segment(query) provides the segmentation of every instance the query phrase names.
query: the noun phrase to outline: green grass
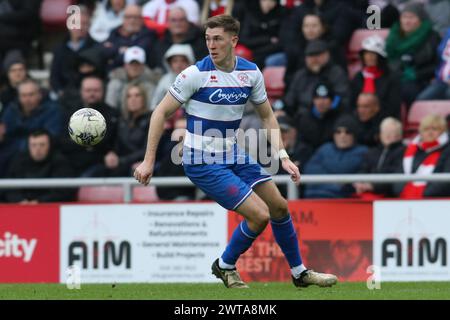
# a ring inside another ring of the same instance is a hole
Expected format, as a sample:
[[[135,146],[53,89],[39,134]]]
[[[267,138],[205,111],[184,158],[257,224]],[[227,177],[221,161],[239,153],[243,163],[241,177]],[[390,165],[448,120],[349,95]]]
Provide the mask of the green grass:
[[[0,284],[0,300],[5,299],[103,299],[109,300],[118,299],[180,300],[190,299],[195,300],[290,300],[355,299],[361,300],[372,299],[450,299],[450,282],[393,282],[381,283],[381,290],[368,290],[365,282],[355,283],[341,283],[331,288],[323,288],[313,287],[298,289],[289,283],[270,282],[272,283],[250,283],[250,289],[238,290],[227,289],[221,284],[120,284],[113,285],[109,284],[86,284],[81,286],[81,290],[68,290],[65,285],[57,284]]]

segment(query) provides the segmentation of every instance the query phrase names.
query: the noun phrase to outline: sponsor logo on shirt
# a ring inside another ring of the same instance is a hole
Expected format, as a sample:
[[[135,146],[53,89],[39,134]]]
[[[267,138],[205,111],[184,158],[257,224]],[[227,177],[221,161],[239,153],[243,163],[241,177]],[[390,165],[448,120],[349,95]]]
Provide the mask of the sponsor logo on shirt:
[[[240,92],[238,93],[234,92],[230,93],[223,93],[223,89],[216,89],[209,97],[209,101],[212,103],[218,103],[224,100],[228,101],[230,103],[234,103],[238,102],[242,98],[246,99],[250,96],[244,92]]]

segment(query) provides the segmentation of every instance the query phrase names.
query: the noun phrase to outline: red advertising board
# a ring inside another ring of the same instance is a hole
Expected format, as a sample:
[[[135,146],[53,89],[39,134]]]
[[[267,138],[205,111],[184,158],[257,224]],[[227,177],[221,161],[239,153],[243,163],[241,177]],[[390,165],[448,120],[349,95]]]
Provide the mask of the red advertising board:
[[[300,242],[300,247],[304,264],[309,268],[322,272],[328,272],[336,274],[341,281],[365,281],[369,275],[366,271],[368,266],[372,264],[372,241],[373,235],[372,202],[326,201],[299,201],[289,201],[289,207]],[[244,281],[290,281],[290,274],[289,267],[280,248],[275,242],[270,225],[257,239],[249,250],[238,260],[237,267]],[[234,212],[229,213],[229,238],[242,218]]]
[[[12,206],[4,205],[0,207],[0,283],[34,283],[39,282],[54,283],[59,282],[59,205],[54,205]]]

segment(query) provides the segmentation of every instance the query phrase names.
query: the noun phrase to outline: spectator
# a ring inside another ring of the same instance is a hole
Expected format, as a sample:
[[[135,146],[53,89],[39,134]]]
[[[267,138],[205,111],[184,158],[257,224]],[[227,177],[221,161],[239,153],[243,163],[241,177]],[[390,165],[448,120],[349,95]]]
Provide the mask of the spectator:
[[[98,165],[91,176],[104,177],[109,177],[130,176],[133,170],[144,157],[147,143],[147,138],[150,116],[147,106],[148,95],[145,87],[139,84],[129,84],[124,90],[126,95],[124,103],[124,111],[119,121],[117,136],[114,148],[104,156],[103,163]]]
[[[428,175],[434,173],[450,172],[450,147],[446,121],[442,116],[430,114],[421,120],[419,128],[419,133],[407,146],[403,156],[402,165],[398,167],[397,172],[408,174]],[[445,197],[450,195],[450,184],[447,182],[434,182],[414,181],[407,183],[395,183],[393,186],[393,194],[398,197],[403,198]]]
[[[297,135],[298,131],[293,122],[288,116],[278,116],[277,118],[280,128],[281,134],[281,138],[283,142],[283,145],[288,153],[292,162],[298,166],[306,164],[312,154],[312,149],[298,140]],[[280,167],[280,173],[288,174]]]
[[[176,76],[189,66],[193,64],[195,61],[194,53],[191,46],[188,44],[173,44],[165,53],[163,62],[165,66],[165,69],[169,70],[160,80],[153,95],[151,99],[151,110],[154,110],[158,104],[163,98],[166,94],[169,88],[175,80]]]
[[[336,121],[344,111],[340,103],[341,101],[340,96],[334,94],[332,87],[325,82],[319,82],[314,89],[313,94],[313,103],[311,107],[305,115],[302,115],[298,123],[299,137],[300,141],[306,144],[314,151],[324,143],[332,141],[333,137],[334,125]]]
[[[25,151],[27,144],[27,139],[30,132],[39,129],[47,129],[54,138],[61,133],[62,129],[61,114],[59,106],[54,102],[48,99],[44,99],[38,83],[32,79],[27,79],[18,85],[18,101],[13,102],[6,110],[2,117],[0,127],[0,176],[4,174],[11,156],[18,151]]]
[[[333,142],[326,143],[317,150],[305,166],[305,174],[346,174],[355,173],[359,171],[363,164],[364,157],[367,152],[367,147],[357,144],[356,139],[358,135],[357,125],[353,119],[347,115],[338,119],[334,127]],[[347,185],[331,184],[318,184],[309,186],[305,190],[305,198],[344,198],[350,196],[353,191],[351,186]]]
[[[372,147],[378,144],[379,130],[380,123],[383,119],[383,115],[380,111],[381,109],[378,97],[376,95],[369,93],[361,93],[358,97],[357,101],[356,116],[360,129],[360,133],[358,136],[358,142],[362,144],[367,146]]]
[[[402,125],[400,121],[392,117],[388,117],[383,120],[380,125],[380,143],[376,146],[370,149],[369,149],[362,167],[359,173],[364,174],[369,174],[394,173],[401,164],[403,155],[405,148],[402,141]],[[376,184],[361,182],[352,183],[358,197],[367,199],[375,197],[383,197],[390,196],[389,191],[389,185],[383,184]]]
[[[289,86],[284,98],[284,111],[293,117],[300,113],[304,113],[312,104],[312,100],[314,88],[319,81],[327,81],[333,88],[335,93],[341,97],[344,108],[348,108],[349,88],[349,82],[346,73],[341,67],[330,61],[330,53],[327,44],[321,40],[315,40],[309,42],[305,50],[305,58],[306,66],[295,73],[292,81]]]
[[[360,93],[367,93],[376,94],[380,101],[381,112],[385,116],[391,116],[400,119],[400,112],[401,98],[399,94],[400,90],[400,76],[397,72],[392,72],[387,62],[387,55],[385,49],[385,42],[379,35],[373,35],[363,40],[360,55],[363,67],[361,71],[357,73],[351,82],[351,89],[352,93],[351,102],[351,106],[355,106]]]
[[[65,89],[79,79],[79,72],[78,65],[81,54],[87,50],[95,48],[96,52],[95,55],[100,55],[100,47],[98,43],[90,37],[89,32],[90,23],[91,19],[89,13],[85,7],[82,7],[80,18],[80,28],[69,29],[68,34],[63,42],[56,46],[53,52],[54,57],[53,58],[50,73],[50,85],[53,92],[60,98],[63,94]]]
[[[41,2],[43,0],[29,0],[25,1],[21,0],[1,0],[0,5],[0,62],[4,60],[5,55],[11,50],[18,49],[25,55],[30,51],[32,41],[36,38],[40,29],[40,22],[39,13]]]
[[[328,26],[321,15],[313,13],[308,13],[303,18],[301,27],[296,27],[301,32],[297,32],[296,41],[286,46],[285,50],[287,53],[287,67],[284,80],[286,84],[291,82],[294,73],[305,66],[305,58],[304,49],[310,41],[317,40],[323,40],[328,44],[333,61],[340,65],[345,71],[347,68],[347,63],[345,53],[345,46],[340,46],[332,37]]]
[[[19,50],[13,50],[8,53],[3,62],[3,69],[6,74],[7,78],[7,82],[5,86],[1,89],[0,94],[0,118],[5,109],[8,105],[14,101],[16,101],[18,96],[17,91],[17,86],[28,77],[27,73],[27,69],[26,65],[25,60]]]
[[[111,31],[115,28],[119,27],[123,22],[124,10],[127,4],[131,4],[134,2],[130,0],[104,0],[97,3],[95,11],[93,15],[92,24],[89,31],[90,34],[93,39],[99,42],[105,41],[109,36]]]
[[[358,13],[354,15],[352,8],[347,5],[342,1],[322,0],[305,0],[302,5],[295,8],[292,13],[289,25],[285,30],[286,35],[282,38],[286,48],[296,41],[298,32],[298,26],[303,25],[303,20],[306,15],[311,13],[319,15],[323,18],[325,24],[329,26],[331,38],[335,40],[338,47],[343,47],[348,43],[354,30],[360,27],[362,19],[362,15]]]
[[[447,33],[438,48],[438,54],[440,58],[440,63],[435,73],[435,78],[432,83],[427,86],[419,95],[416,100],[429,100],[450,99],[450,28],[448,28]]]
[[[180,118],[175,122],[174,129],[169,137],[170,139],[165,148],[160,154],[159,160],[156,165],[154,176],[156,177],[179,176],[185,176],[185,174],[182,165],[173,163],[173,155],[179,155],[179,161],[181,162],[182,141],[184,137],[186,128],[186,118]],[[157,193],[160,200],[195,200],[195,187],[187,186],[189,187],[180,187],[176,188],[164,187],[157,187]]]
[[[156,38],[156,34],[148,29],[143,24],[142,12],[141,7],[134,5],[127,5],[124,12],[123,21],[122,25],[112,30],[109,37],[103,44],[103,51],[107,61],[107,70],[109,71],[123,65],[125,51],[129,47],[138,46],[142,48],[146,51],[147,63],[150,68],[153,68],[159,64],[155,54]]]
[[[87,177],[91,175],[94,168],[99,164],[103,162],[103,159],[107,152],[112,149],[116,140],[117,128],[119,116],[119,111],[111,107],[104,102],[104,85],[102,79],[94,76],[90,76],[83,79],[82,81],[79,95],[74,99],[70,105],[67,104],[64,109],[63,123],[68,123],[71,115],[77,110],[82,107],[89,107],[97,110],[105,117],[107,128],[106,135],[100,143],[91,147],[83,147],[76,144],[71,140],[68,134],[65,134],[60,137],[60,147],[63,154],[72,161],[75,172],[77,176]]]
[[[245,20],[242,24],[242,30],[240,36],[240,42],[252,51],[253,59],[260,69],[264,68],[266,58],[273,54],[280,53],[282,52],[282,47],[279,39],[279,35],[282,23],[286,20],[287,14],[284,7],[280,5],[278,0],[259,0],[259,6],[257,10],[247,13]]]
[[[145,52],[141,47],[134,46],[127,49],[124,56],[124,66],[113,70],[110,74],[110,80],[107,87],[106,96],[106,103],[112,107],[121,110],[122,108],[122,103],[125,99],[126,95],[126,86],[130,84],[141,84],[145,89],[149,97],[152,97],[161,74],[160,70],[151,70],[145,65],[146,57]],[[147,101],[147,109],[150,110],[151,106],[150,101]]]
[[[30,178],[34,179],[45,178],[54,178],[73,177],[73,168],[70,166],[71,162],[54,149],[51,142],[52,139],[49,132],[45,130],[37,130],[30,133],[28,137],[28,150],[18,155],[11,164],[7,173],[7,178],[17,179],[18,178]],[[18,189],[5,192],[6,202],[26,204],[35,204],[45,202],[54,202],[73,201],[75,196],[74,190],[68,189],[31,189]]]
[[[433,76],[433,72],[438,63],[438,57],[436,53],[436,49],[439,43],[439,35],[434,31],[425,11],[422,4],[413,2],[405,6],[400,16],[400,22],[395,24],[390,30],[386,43],[386,50],[388,54],[388,58],[394,70],[401,72],[401,89],[402,99],[409,107],[420,91],[424,89]]]
[[[186,10],[180,7],[174,7],[169,11],[168,22],[168,26],[158,44],[158,61],[163,61],[164,54],[169,49],[172,44],[190,44],[194,52],[195,58],[197,60],[203,59],[208,53],[205,43],[203,31],[188,20]]]
[[[402,0],[369,0],[367,5],[374,5],[381,9],[381,17],[380,15],[381,28],[391,28],[393,24],[399,20],[399,16],[400,16],[399,10],[395,2],[404,1]]]
[[[150,0],[143,8],[143,14],[145,25],[150,29],[156,31],[159,36],[163,35],[168,27],[170,18],[169,17],[171,9],[178,7],[183,9],[186,14],[186,17],[189,22],[196,25],[199,24],[199,16],[200,12],[198,2],[193,0]]]
[[[222,14],[227,14],[237,18],[239,21],[243,21],[243,16],[245,13],[245,6],[244,1],[240,1],[236,2],[237,1],[223,0],[204,0],[201,10],[201,20],[200,22],[202,26],[206,22],[209,17],[211,17]]]
[[[450,2],[447,0],[429,0],[424,2],[425,9],[430,17],[434,28],[441,36],[444,36],[449,26],[450,8]]]

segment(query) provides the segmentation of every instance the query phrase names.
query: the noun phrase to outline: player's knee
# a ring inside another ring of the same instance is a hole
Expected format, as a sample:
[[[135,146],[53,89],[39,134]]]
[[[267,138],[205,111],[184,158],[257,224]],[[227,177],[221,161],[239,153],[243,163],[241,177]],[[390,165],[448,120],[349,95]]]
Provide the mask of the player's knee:
[[[256,232],[262,232],[268,224],[270,220],[270,216],[268,207],[264,204],[255,209],[254,215],[253,216],[251,220]]]
[[[273,207],[271,211],[271,217],[275,219],[280,219],[288,215],[289,213],[288,207],[288,203],[286,199],[282,198],[280,198]]]

